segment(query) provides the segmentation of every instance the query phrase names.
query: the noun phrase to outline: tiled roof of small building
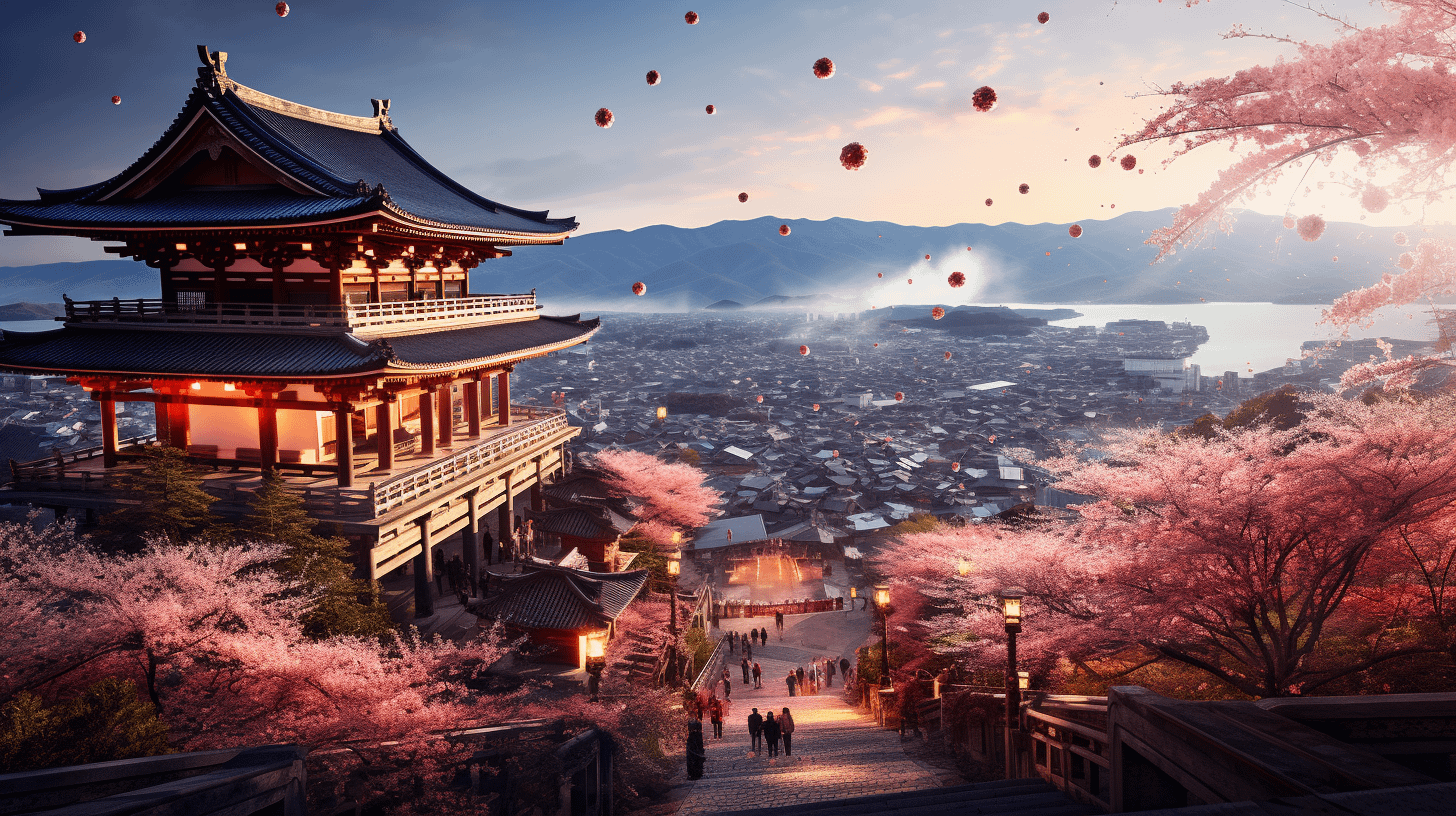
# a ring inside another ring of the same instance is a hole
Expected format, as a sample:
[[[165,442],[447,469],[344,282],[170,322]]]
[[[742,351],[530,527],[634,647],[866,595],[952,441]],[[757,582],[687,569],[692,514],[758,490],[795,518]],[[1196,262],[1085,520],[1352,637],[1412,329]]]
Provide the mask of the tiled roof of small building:
[[[505,577],[502,592],[475,607],[481,615],[522,628],[572,630],[587,627],[604,627],[614,621],[645,585],[648,575],[646,570],[617,573],[594,573],[559,567],[544,567],[522,575]]]
[[[578,503],[570,506],[540,511],[526,510],[527,517],[534,520],[535,529],[541,532],[587,539],[614,538],[631,530],[635,522],[616,513],[606,507]]]

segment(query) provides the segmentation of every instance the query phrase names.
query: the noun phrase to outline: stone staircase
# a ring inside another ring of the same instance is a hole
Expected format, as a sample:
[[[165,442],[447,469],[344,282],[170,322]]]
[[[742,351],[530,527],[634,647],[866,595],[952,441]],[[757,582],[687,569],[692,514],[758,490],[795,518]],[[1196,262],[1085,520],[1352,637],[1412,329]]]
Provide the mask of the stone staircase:
[[[897,816],[1089,816],[1101,813],[1097,809],[1075,802],[1064,793],[1038,779],[1034,780],[1009,780],[854,797],[834,800],[726,812],[721,816],[873,816],[878,813]]]

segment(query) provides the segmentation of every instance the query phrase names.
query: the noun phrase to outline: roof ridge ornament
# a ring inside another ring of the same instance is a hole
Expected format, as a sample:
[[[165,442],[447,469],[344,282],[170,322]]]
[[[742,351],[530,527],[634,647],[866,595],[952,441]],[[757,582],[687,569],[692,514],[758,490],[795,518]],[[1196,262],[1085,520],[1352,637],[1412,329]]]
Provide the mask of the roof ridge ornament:
[[[199,57],[205,67],[198,69],[199,78],[197,84],[202,89],[215,89],[222,93],[232,89],[237,84],[228,78],[226,71],[227,52],[221,51],[209,51],[206,45],[198,44],[197,49]]]
[[[394,130],[393,124],[389,114],[391,100],[387,98],[383,99],[371,99],[374,111],[374,118],[378,119],[380,123],[381,129]]]

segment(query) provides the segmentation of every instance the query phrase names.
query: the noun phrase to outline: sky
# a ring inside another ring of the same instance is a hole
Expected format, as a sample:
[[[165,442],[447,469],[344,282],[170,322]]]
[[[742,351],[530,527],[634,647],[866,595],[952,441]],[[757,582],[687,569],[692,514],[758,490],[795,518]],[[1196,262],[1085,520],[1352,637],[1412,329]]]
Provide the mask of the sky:
[[[180,110],[196,77],[198,43],[229,53],[228,76],[245,85],[301,104],[369,116],[371,97],[392,98],[391,116],[401,135],[441,170],[482,195],[515,206],[578,217],[581,234],[662,224],[688,227],[760,217],[881,220],[924,226],[969,222],[1066,223],[1190,203],[1235,156],[1214,146],[1165,166],[1167,146],[1135,147],[1140,172],[1086,165],[1088,155],[1121,155],[1114,145],[1160,107],[1159,89],[1294,55],[1294,47],[1260,39],[1223,39],[1231,26],[1319,42],[1334,38],[1334,25],[1297,6],[1275,0],[1045,0],[849,2],[533,2],[299,0],[282,19],[268,0],[179,0],[8,3],[0,33],[0,101],[7,120],[0,148],[0,199],[34,199],[36,188],[63,189],[102,181],[123,169],[153,143]],[[102,258],[101,245],[74,238],[0,238],[0,266]],[[1330,220],[1361,220],[1359,207],[1335,189],[1300,196],[1289,183],[1250,207],[1273,214],[1318,212]],[[1320,7],[1360,24],[1380,23],[1386,14],[1378,5],[1341,0]],[[869,148],[866,166],[850,172],[839,165],[840,148],[855,140]],[[972,109],[971,94],[984,84],[995,88],[1000,102],[987,114]],[[1367,223],[1385,226],[1413,223],[1419,216],[1393,207]],[[837,64],[833,78],[816,79],[810,66],[825,55]],[[613,128],[596,128],[592,114],[602,106],[615,112]],[[646,71],[659,70],[663,82],[649,88]],[[696,26],[683,22],[688,9],[701,15]],[[1453,218],[1436,210],[1426,220]]]

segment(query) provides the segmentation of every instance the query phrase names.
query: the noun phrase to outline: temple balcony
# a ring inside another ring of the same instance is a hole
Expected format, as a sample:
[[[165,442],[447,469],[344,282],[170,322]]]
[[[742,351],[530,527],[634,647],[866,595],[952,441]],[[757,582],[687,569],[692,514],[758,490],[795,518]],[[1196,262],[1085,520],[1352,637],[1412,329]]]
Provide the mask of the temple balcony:
[[[354,474],[363,486],[339,487],[336,462],[314,464],[281,462],[278,466],[288,485],[303,498],[310,512],[320,519],[353,525],[380,526],[423,505],[449,499],[486,476],[541,458],[576,434],[562,409],[512,405],[509,425],[484,425],[479,436],[471,436],[465,423],[454,423],[449,446],[438,446],[433,455],[422,452],[418,437],[395,444],[392,466],[379,468],[375,439],[360,440],[354,447]],[[153,436],[121,440],[118,467],[106,469],[100,446],[26,463],[10,462],[10,484],[0,492],[0,499],[105,512],[125,496],[118,486],[128,473],[140,467],[137,461],[145,448],[158,444]],[[222,512],[244,508],[261,479],[261,465],[255,458],[225,459],[192,455],[206,490],[219,499]],[[535,479],[534,472],[521,475],[521,484]],[[550,458],[553,467],[560,463],[558,455]]]
[[[220,303],[183,305],[159,299],[117,299],[94,301],[74,301],[66,297],[64,322],[69,325],[119,325],[187,329],[219,328],[229,331],[275,331],[332,333],[344,330],[363,337],[384,337],[415,332],[513,322],[535,317],[540,308],[534,291],[521,294],[474,294],[463,297],[387,302],[352,303],[341,305],[312,305],[265,303]]]

